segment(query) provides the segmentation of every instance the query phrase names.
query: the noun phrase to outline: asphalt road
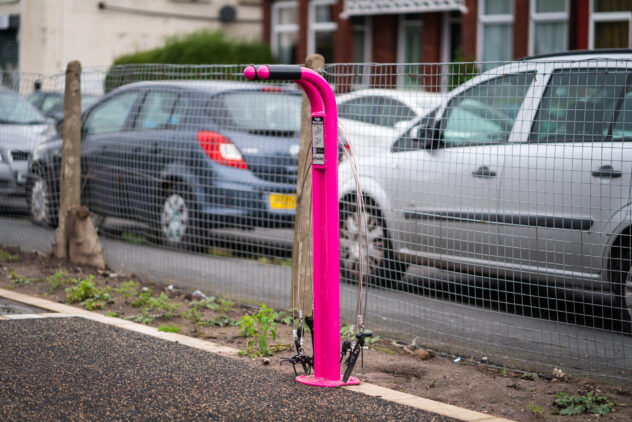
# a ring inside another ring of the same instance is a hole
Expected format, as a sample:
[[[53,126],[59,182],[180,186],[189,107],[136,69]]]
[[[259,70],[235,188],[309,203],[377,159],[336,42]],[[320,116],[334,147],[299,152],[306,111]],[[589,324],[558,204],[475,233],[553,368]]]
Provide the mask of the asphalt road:
[[[403,421],[455,421],[453,419],[343,389],[316,388],[297,383],[292,376],[258,368],[245,362],[79,318],[48,318],[40,319],[0,321],[0,420],[188,420],[302,421],[311,420],[362,421],[366,420]]]
[[[523,298],[489,297],[477,287],[476,281],[445,272],[439,272],[422,267],[413,267],[406,275],[404,289],[399,291],[370,289],[368,297],[367,327],[381,329],[404,338],[421,337],[424,344],[464,356],[489,356],[490,360],[510,364],[515,361],[519,366],[548,371],[554,366],[577,372],[582,372],[629,380],[632,372],[632,336],[612,331],[621,328],[608,323],[608,317],[593,317],[591,308],[594,298],[585,298],[586,307],[580,306],[580,296],[573,305],[574,314],[580,314],[578,320],[569,320],[554,301],[547,301],[547,310],[542,304],[525,306],[519,305]],[[102,242],[109,267],[116,272],[134,273],[145,278],[211,293],[228,295],[247,303],[258,304],[262,301],[277,308],[289,307],[290,268],[268,264],[255,260],[186,253],[164,249],[149,245],[136,245],[102,236]],[[33,226],[26,219],[0,218],[0,244],[20,246],[24,250],[36,249],[44,253],[49,252],[53,230]],[[355,314],[356,286],[341,284],[341,305],[344,318],[351,318]]]

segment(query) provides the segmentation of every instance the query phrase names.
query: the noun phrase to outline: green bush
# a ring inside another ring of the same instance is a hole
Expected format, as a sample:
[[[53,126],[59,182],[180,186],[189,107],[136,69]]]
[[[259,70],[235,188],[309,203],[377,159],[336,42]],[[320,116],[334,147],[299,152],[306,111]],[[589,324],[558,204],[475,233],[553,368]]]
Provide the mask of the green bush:
[[[121,56],[116,59],[106,75],[104,88],[106,92],[125,84],[141,81],[166,79],[165,73],[172,73],[179,79],[199,79],[208,78],[207,74],[198,67],[194,66],[178,69],[172,72],[168,72],[164,65],[207,65],[230,64],[259,63],[272,63],[273,59],[270,49],[267,45],[259,42],[249,42],[228,38],[223,32],[204,30],[188,34],[168,37],[163,47],[138,52]]]

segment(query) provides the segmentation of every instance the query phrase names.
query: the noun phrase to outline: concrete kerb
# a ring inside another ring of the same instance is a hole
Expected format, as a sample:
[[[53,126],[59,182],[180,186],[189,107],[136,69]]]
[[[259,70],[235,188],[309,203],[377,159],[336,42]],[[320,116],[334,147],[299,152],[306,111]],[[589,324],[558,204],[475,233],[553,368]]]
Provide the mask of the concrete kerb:
[[[114,326],[209,352],[226,356],[237,357],[240,350],[216,344],[212,342],[175,333],[163,332],[153,327],[97,313],[8,290],[0,289],[0,297],[47,310],[55,313],[29,314],[23,314],[0,317],[5,320],[33,318],[68,317],[79,317],[109,325]],[[479,422],[511,422],[511,420],[494,416],[423,398],[364,382],[359,385],[342,387],[346,389],[374,397],[445,416],[464,421]]]

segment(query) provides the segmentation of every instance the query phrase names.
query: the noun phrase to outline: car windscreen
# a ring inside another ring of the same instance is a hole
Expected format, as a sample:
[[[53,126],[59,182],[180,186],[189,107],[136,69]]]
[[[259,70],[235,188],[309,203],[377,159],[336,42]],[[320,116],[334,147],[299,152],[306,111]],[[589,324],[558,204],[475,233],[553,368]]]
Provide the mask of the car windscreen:
[[[208,114],[219,124],[227,129],[244,131],[260,134],[292,134],[300,130],[301,96],[279,92],[255,91],[235,91],[221,94],[214,97],[209,103],[207,109]]]
[[[0,92],[0,124],[43,124],[47,122],[37,109],[19,95],[8,92]]]

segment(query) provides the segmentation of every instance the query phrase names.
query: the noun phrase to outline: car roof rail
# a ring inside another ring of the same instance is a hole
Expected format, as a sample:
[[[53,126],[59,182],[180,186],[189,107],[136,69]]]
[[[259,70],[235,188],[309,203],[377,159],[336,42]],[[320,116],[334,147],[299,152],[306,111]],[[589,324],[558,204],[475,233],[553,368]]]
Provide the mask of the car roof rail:
[[[518,61],[522,61],[545,58],[564,56],[574,56],[592,54],[632,54],[632,48],[611,48],[609,49],[595,49],[577,50],[573,50],[563,51],[555,53],[549,53],[537,55],[530,56],[526,56],[516,60]]]

